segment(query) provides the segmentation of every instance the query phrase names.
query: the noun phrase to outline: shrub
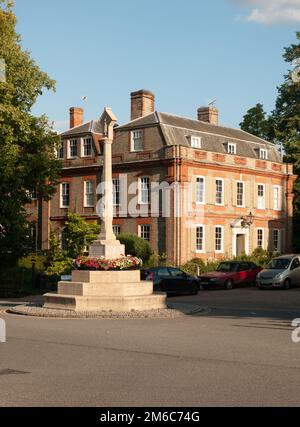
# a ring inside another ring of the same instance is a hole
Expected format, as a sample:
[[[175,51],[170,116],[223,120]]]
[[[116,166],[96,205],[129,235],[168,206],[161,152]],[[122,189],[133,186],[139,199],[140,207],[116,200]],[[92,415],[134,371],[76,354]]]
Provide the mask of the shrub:
[[[96,223],[89,223],[84,220],[79,214],[68,213],[67,220],[65,224],[67,236],[67,247],[68,257],[74,259],[83,254],[86,246],[96,240],[100,232],[100,226]]]
[[[147,268],[153,268],[167,265],[167,258],[166,254],[159,254],[155,252],[156,253],[152,253],[152,254],[147,262],[144,263],[144,267]]]
[[[244,254],[240,256],[234,258],[234,260],[239,261],[243,261],[252,262],[256,264],[261,267],[265,267],[274,257],[278,255],[278,254],[270,252],[261,248],[256,248],[252,254],[248,255]]]
[[[153,253],[153,252],[149,243],[136,235],[128,234],[121,234],[118,238],[118,239],[121,243],[121,244],[125,245],[125,250],[127,255],[131,255],[138,258],[142,259],[144,263],[148,261]]]
[[[218,261],[214,261],[205,263],[205,261],[199,258],[195,258],[190,261],[185,264],[185,265],[181,266],[181,269],[188,274],[192,276],[198,275],[198,271],[200,271],[200,274],[206,273],[210,272],[215,271],[219,263]]]
[[[68,256],[67,252],[61,250],[59,242],[57,236],[52,230],[50,233],[50,248],[48,252],[47,251],[47,256],[45,264],[46,264],[46,269],[45,273],[47,276],[51,276],[59,278],[61,275],[70,273],[72,269],[72,265],[73,259]]]
[[[230,258],[222,260],[216,261],[211,261],[206,263],[201,259],[197,258],[191,260],[181,267],[181,269],[191,276],[197,275],[198,269],[200,266],[200,272],[201,274],[210,272],[215,271],[219,264],[223,261],[241,261],[252,262],[256,264],[261,267],[265,267],[274,257],[279,254],[269,252],[261,248],[257,248],[251,255],[243,254],[239,256],[230,259]]]
[[[183,265],[181,269],[186,273],[192,276],[194,276],[198,275],[198,271],[203,272],[205,267],[205,262],[201,259],[195,258]]]
[[[40,255],[32,254],[18,260],[17,266],[20,268],[27,269],[32,269],[32,258],[35,258],[36,262],[35,263],[35,271],[39,273],[44,272],[45,270],[46,255]]]

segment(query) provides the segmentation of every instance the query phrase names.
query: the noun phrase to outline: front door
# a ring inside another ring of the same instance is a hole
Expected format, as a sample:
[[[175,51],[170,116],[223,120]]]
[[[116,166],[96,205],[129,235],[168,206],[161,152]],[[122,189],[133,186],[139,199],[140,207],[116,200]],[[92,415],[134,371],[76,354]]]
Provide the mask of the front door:
[[[245,235],[243,234],[238,234],[236,240],[237,238],[236,245],[237,250],[236,252],[237,256],[241,256],[242,254],[246,252],[245,247]]]

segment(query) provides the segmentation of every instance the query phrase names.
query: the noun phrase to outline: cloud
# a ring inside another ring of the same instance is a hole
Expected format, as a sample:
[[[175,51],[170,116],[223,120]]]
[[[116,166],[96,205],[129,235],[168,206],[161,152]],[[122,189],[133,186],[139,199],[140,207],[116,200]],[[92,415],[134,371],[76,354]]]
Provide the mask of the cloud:
[[[235,0],[235,3],[239,5],[251,8],[250,13],[246,16],[240,16],[236,18],[239,20],[253,22],[270,25],[270,24],[283,23],[300,23],[300,0]]]

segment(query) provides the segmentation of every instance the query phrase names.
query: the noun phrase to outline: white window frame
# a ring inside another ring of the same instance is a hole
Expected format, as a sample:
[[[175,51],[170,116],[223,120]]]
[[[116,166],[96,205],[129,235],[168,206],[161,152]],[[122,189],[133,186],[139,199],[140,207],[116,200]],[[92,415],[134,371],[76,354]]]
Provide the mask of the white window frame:
[[[202,141],[201,137],[191,136],[191,148],[197,149],[201,149],[202,147]]]
[[[95,206],[95,182],[92,180],[87,180],[89,181],[84,181],[84,207],[87,208],[94,208]],[[92,184],[93,191],[88,193],[87,192],[87,188],[90,183]],[[91,204],[88,203],[88,197],[92,195],[93,197],[93,203]]]
[[[70,139],[69,141],[68,139],[67,148],[67,158],[70,159],[74,159],[78,157],[78,140],[76,139]],[[71,155],[71,143],[74,143],[72,142],[76,142],[77,150],[77,154],[75,156]]]
[[[236,203],[237,207],[239,207],[244,208],[245,206],[245,182],[240,180],[239,180],[237,181],[236,182]],[[242,204],[238,204],[239,199],[238,197],[239,193],[238,192],[238,188],[239,184],[242,184],[243,189],[243,193]]]
[[[61,141],[60,147],[58,147],[57,152],[57,159],[62,160],[64,160],[65,155],[64,142],[65,141]]]
[[[232,155],[236,155],[237,151],[237,147],[235,143],[228,143],[227,148],[227,154]],[[232,149],[233,147],[233,151]]]
[[[116,236],[121,234],[121,226],[119,225],[113,225],[113,231]],[[116,228],[118,228],[119,232],[117,234],[116,232]]]
[[[274,187],[273,185],[273,207],[275,211],[281,211],[282,209],[281,192],[281,187],[279,185],[275,185]],[[278,191],[278,197],[276,200],[276,191]],[[277,205],[276,203],[277,201]]]
[[[197,224],[196,227],[196,253],[205,253],[205,225],[201,224]],[[198,238],[198,229],[201,228],[202,228],[202,235],[203,233],[202,240],[202,249],[198,249],[198,244],[197,246]]]
[[[151,202],[151,180],[149,176],[144,176],[139,178],[139,198],[138,196],[139,204],[142,205],[149,205]],[[148,194],[149,195],[148,200],[147,202],[143,200],[143,193],[144,189],[142,188],[143,184],[143,180],[145,180],[147,179],[149,183]]]
[[[143,134],[144,134],[143,130],[140,129],[139,131],[138,129],[136,130],[131,131],[131,152],[140,152],[144,151],[143,142]],[[135,144],[137,142],[135,141],[139,141],[140,143],[140,145],[137,150]],[[139,138],[135,138],[136,133],[140,135]]]
[[[139,227],[139,237],[144,240],[150,242],[151,242],[151,225],[149,224],[140,224]],[[149,240],[145,238],[144,237],[143,231],[143,227],[148,227],[149,229]]]
[[[117,207],[120,206],[121,202],[120,184],[120,180],[119,178],[115,178],[112,180],[113,186],[113,206]],[[118,198],[117,196],[118,194]]]
[[[224,179],[222,178],[215,178],[215,187],[216,191],[215,198],[215,202],[216,206],[224,206],[224,190],[225,192],[224,185]],[[217,181],[221,181],[222,183],[222,202],[220,203],[217,202]]]
[[[262,248],[263,250],[265,246],[264,244],[265,234],[265,230],[262,228],[257,228],[256,237],[256,247],[258,248]],[[262,244],[263,245],[259,246],[259,237],[258,233],[261,232],[262,232]]]
[[[280,229],[272,229],[272,244],[274,252],[281,253],[282,250],[281,245],[282,240],[281,236],[282,230]],[[278,232],[278,246],[277,251],[275,248],[275,243],[274,245],[275,240],[274,237],[275,232]]]
[[[268,160],[268,150],[263,148],[260,148],[259,151],[259,156],[261,160]]]
[[[92,137],[85,137],[83,138],[82,139],[81,147],[82,145],[81,156],[81,157],[85,158],[89,158],[93,156],[93,144]],[[88,141],[89,139],[91,146],[91,154],[85,154],[85,141]]]
[[[199,205],[204,205],[206,200],[206,178],[203,176],[196,176],[196,204]],[[203,181],[203,195],[202,200],[200,200],[198,199],[198,195],[200,195],[200,192],[198,192],[198,184],[199,184],[198,180],[199,180],[202,179]]]
[[[218,225],[217,224],[214,228],[214,237],[215,253],[224,253],[224,226]],[[221,230],[221,249],[219,250],[215,248],[217,248],[216,239],[217,241],[216,232],[219,227]]]
[[[266,188],[265,184],[259,183],[257,185],[257,209],[260,210],[265,210],[266,208]],[[260,199],[262,196],[259,196],[259,187],[262,186],[263,188],[263,194],[262,204],[260,204]]]
[[[70,183],[65,182],[60,184],[60,208],[62,209],[66,209],[70,207]],[[63,193],[64,186],[68,186],[68,193],[69,203],[68,205],[64,205],[63,202],[63,197],[67,195]]]

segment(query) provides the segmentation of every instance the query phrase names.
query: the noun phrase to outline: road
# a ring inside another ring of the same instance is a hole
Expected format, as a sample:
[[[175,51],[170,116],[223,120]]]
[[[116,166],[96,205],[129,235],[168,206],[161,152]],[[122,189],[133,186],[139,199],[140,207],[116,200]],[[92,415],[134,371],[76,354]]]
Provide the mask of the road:
[[[172,406],[300,406],[300,345],[291,341],[291,320],[300,316],[300,289],[285,291],[261,291],[254,289],[238,289],[231,291],[213,291],[201,292],[198,296],[171,298],[172,303],[181,302],[201,305],[207,309],[202,315],[187,316],[174,319],[104,320],[67,320],[27,318],[1,313],[0,317],[7,321],[7,344],[0,344],[0,406],[87,406],[96,407]]]

